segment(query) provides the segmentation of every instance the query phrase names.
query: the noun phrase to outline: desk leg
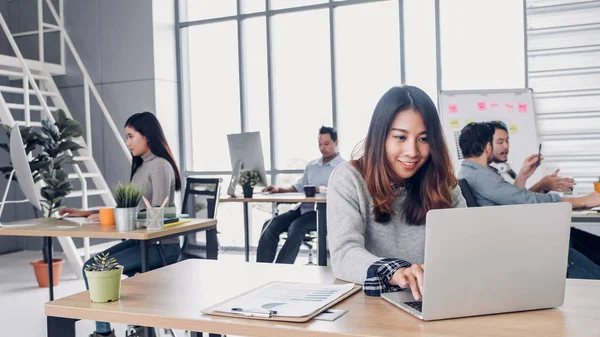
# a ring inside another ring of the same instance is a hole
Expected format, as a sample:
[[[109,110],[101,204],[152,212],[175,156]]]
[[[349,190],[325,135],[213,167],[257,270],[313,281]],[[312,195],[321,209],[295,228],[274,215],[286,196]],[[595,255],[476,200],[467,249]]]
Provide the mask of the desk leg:
[[[78,319],[73,319],[56,317],[48,316],[47,319],[47,337],[75,337],[76,335],[75,328],[75,324]]]
[[[201,332],[191,332],[191,337],[203,337],[203,333]],[[211,337],[222,337],[222,335],[218,334],[209,333],[208,336]]]
[[[210,229],[206,231],[206,235],[207,245],[206,247],[207,251],[207,259],[212,259],[217,260],[218,258],[218,243],[217,230],[215,227],[214,229]]]
[[[243,202],[244,220],[244,232],[245,252],[245,261],[249,263],[249,251],[250,247],[249,238],[250,233],[249,232],[249,213],[248,204],[247,202]]]
[[[154,331],[155,329],[151,327],[144,327],[143,329],[144,333],[144,337],[154,337],[155,335]]]
[[[47,255],[49,260],[48,265],[49,288],[49,297],[50,301],[54,301],[53,282],[53,270],[52,266],[53,258],[52,250],[53,252],[52,243],[52,237],[44,237],[44,240],[46,240],[47,246]]]
[[[143,273],[147,272],[149,267],[148,262],[147,242],[144,240],[140,240],[141,263],[141,269],[142,273]]]
[[[317,238],[318,242],[317,251],[318,266],[327,266],[327,249],[326,238],[327,234],[326,211],[326,203],[317,203]]]

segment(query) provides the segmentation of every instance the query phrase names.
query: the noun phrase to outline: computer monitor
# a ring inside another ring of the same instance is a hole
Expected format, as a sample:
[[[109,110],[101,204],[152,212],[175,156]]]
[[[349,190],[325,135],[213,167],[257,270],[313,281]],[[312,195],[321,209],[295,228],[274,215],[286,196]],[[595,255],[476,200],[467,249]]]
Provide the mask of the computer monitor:
[[[232,175],[229,187],[227,193],[232,196],[235,196],[235,189],[241,170],[252,170],[258,172],[259,178],[259,185],[267,186],[267,180],[264,165],[264,159],[262,149],[262,145],[260,136],[260,132],[244,132],[246,133],[231,134],[227,135],[232,169]]]
[[[33,206],[39,210],[42,209],[40,201],[39,191],[36,187],[30,170],[29,163],[18,125],[13,125],[10,136],[10,156],[13,167],[13,170],[10,175],[2,201],[2,205],[0,205],[0,216],[1,216],[4,206],[7,202],[6,199],[12,178],[13,174],[16,175],[19,187],[27,199]]]

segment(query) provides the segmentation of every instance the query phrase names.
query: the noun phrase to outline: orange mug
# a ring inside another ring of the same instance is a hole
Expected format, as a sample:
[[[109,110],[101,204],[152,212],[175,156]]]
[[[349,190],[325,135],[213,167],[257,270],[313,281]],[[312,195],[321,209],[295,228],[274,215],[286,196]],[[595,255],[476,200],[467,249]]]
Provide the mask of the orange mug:
[[[101,208],[99,211],[100,224],[104,226],[113,226],[115,225],[114,212],[114,208]]]
[[[594,182],[594,190],[598,193],[600,193],[600,182]]]

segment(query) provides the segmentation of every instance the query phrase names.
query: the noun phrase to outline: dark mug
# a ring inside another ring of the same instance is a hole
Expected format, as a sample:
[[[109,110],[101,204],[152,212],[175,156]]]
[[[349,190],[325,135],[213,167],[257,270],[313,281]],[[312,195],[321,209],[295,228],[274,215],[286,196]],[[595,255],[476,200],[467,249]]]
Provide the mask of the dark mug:
[[[314,185],[305,185],[304,188],[304,192],[306,197],[314,197],[316,193],[316,186]]]

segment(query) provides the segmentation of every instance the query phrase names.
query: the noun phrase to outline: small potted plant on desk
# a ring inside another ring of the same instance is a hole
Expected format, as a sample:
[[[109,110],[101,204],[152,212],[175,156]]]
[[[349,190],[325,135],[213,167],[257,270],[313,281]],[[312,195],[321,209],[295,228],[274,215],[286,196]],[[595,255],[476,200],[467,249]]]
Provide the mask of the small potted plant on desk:
[[[244,198],[252,198],[254,186],[256,186],[259,181],[259,174],[255,171],[250,170],[242,171],[238,180],[238,183],[242,186]]]
[[[122,184],[124,183],[119,183],[114,187],[113,194],[115,199],[116,205],[114,212],[116,230],[121,232],[135,230],[137,227],[137,221],[138,205],[141,199],[143,193],[141,189],[132,183]]]
[[[109,253],[96,255],[94,258],[94,263],[87,265],[85,271],[88,283],[90,298],[92,302],[103,303],[115,301],[120,298],[121,281],[121,277],[123,270],[123,266],[119,265],[115,258],[109,258]]]

